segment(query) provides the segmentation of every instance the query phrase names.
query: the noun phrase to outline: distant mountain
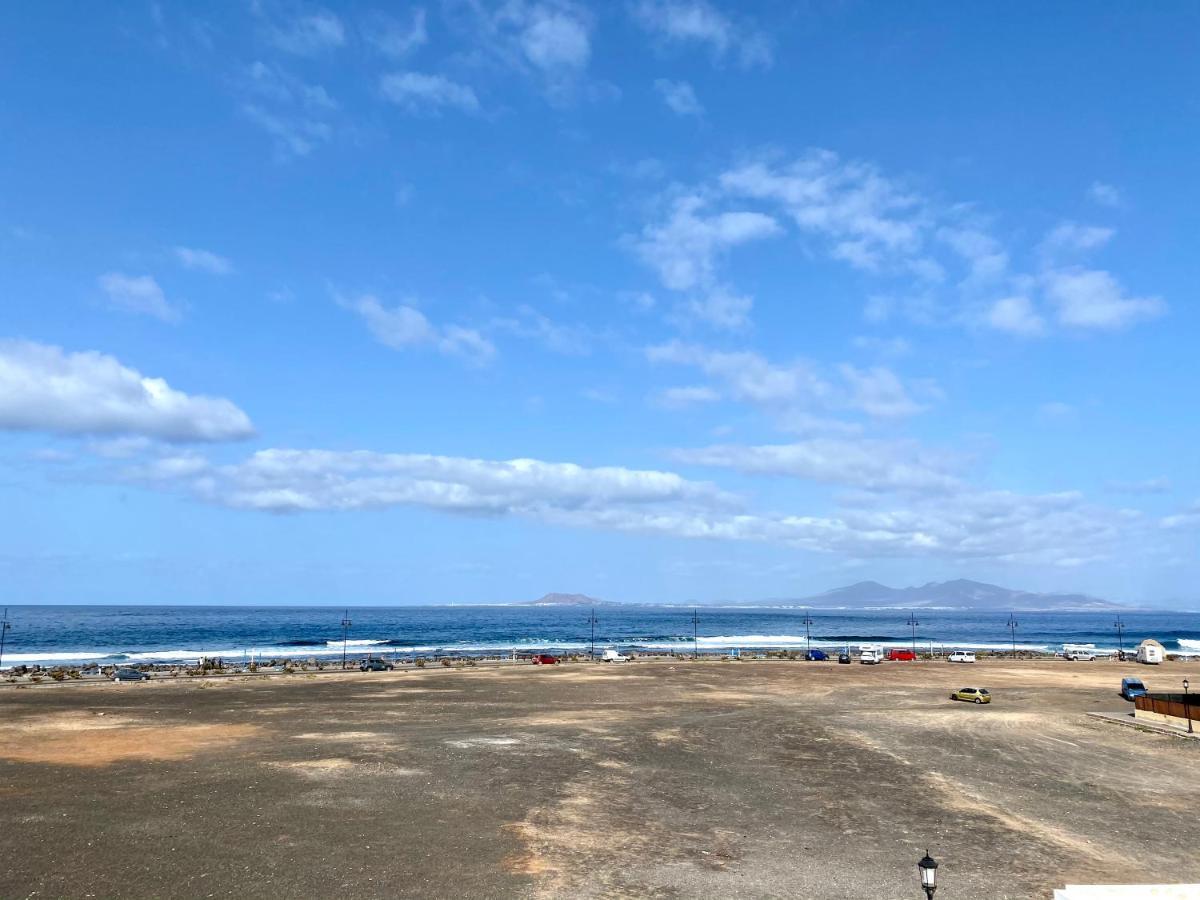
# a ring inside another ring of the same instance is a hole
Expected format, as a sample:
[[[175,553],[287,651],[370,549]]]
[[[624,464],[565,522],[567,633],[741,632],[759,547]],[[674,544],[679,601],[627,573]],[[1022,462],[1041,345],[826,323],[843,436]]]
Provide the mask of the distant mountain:
[[[1120,610],[1127,607],[1087,595],[1027,592],[964,579],[942,582],[931,582],[922,586],[894,588],[872,581],[866,581],[835,589],[797,602],[815,607],[848,608],[889,607],[894,608],[959,608],[984,611],[1035,610]]]
[[[598,599],[582,594],[548,593],[536,601],[513,604],[520,606],[545,606],[586,607],[620,605],[615,603]]]

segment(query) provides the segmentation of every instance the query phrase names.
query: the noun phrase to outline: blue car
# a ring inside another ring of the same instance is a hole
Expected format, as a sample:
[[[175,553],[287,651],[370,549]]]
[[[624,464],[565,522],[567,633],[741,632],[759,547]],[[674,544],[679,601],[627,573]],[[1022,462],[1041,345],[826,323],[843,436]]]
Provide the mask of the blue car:
[[[1133,677],[1127,677],[1122,679],[1120,695],[1128,701],[1133,701],[1136,697],[1146,695],[1148,692],[1145,686],[1140,679]]]
[[[817,649],[809,649],[806,654],[806,659],[809,661],[825,661],[828,659],[828,655],[824,651]]]

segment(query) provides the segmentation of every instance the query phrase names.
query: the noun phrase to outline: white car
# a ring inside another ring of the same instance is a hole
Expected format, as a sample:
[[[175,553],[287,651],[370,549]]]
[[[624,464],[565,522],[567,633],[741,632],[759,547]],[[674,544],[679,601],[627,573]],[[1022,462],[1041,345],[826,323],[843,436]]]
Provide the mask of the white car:
[[[976,663],[976,656],[973,651],[954,651],[947,658],[950,663]]]
[[[601,658],[601,662],[627,662],[630,658],[617,652],[616,649],[609,649],[605,650]]]
[[[1096,654],[1090,650],[1078,649],[1074,649],[1063,652],[1064,658],[1068,661],[1094,661],[1096,658]]]

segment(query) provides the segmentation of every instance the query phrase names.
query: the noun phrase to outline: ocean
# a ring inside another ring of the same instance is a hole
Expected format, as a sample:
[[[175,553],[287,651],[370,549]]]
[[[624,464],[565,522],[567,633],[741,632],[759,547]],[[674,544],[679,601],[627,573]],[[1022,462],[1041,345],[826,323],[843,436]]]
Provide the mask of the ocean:
[[[278,658],[340,657],[343,651],[342,609],[309,607],[12,606],[2,666],[26,664],[193,662],[202,656],[219,656],[229,661]],[[590,645],[589,609],[572,607],[422,606],[350,609],[346,648],[349,655],[490,655],[535,651],[586,652]],[[694,627],[691,607],[601,607],[596,609],[595,648],[690,652],[694,642],[700,653],[807,647],[804,609],[701,607]],[[1054,652],[1066,644],[1092,644],[1099,650],[1116,650],[1119,644],[1114,612],[1017,612],[1017,649]],[[856,611],[809,610],[811,646],[824,649],[870,643],[908,647],[914,640],[906,609]],[[1009,613],[985,613],[946,609],[915,610],[917,648],[1010,649]],[[1200,613],[1132,612],[1121,614],[1124,648],[1129,649],[1148,636],[1160,640],[1169,653],[1200,654]]]

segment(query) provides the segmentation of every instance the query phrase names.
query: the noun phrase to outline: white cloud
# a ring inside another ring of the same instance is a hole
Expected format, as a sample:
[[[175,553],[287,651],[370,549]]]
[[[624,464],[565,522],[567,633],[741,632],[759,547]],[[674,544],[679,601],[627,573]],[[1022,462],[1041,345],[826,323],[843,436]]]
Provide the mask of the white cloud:
[[[716,402],[721,399],[720,393],[711,387],[702,385],[667,388],[654,395],[651,399],[657,405],[668,408],[675,409]]]
[[[1122,493],[1139,494],[1157,494],[1168,493],[1171,489],[1171,483],[1169,479],[1161,477],[1130,481],[1124,480],[1113,480],[1105,483],[1105,487],[1109,490]]]
[[[1052,424],[1061,424],[1073,422],[1078,417],[1078,409],[1073,405],[1060,401],[1049,401],[1038,405],[1037,416],[1040,421]]]
[[[1088,195],[1091,200],[1103,206],[1117,208],[1123,205],[1123,200],[1120,191],[1113,185],[1097,181],[1091,184],[1088,190]]]
[[[332,126],[321,120],[301,115],[274,112],[256,103],[244,103],[240,109],[246,119],[260,128],[273,138],[277,157],[282,160],[305,156],[312,152],[317,145],[329,141],[333,134]]]
[[[747,24],[737,23],[706,0],[637,0],[631,7],[633,18],[644,29],[665,41],[679,43],[698,43],[708,46],[716,58],[723,59],[733,54],[743,66],[770,65],[772,61],[771,42],[765,33]]]
[[[425,315],[413,306],[403,304],[393,307],[385,307],[374,295],[366,294],[355,298],[337,298],[338,304],[357,313],[366,323],[371,332],[379,342],[393,349],[400,350],[423,346],[432,347],[443,353],[461,356],[473,365],[487,365],[495,356],[495,346],[476,330],[455,325],[437,327]]]
[[[332,12],[322,9],[309,14],[297,16],[285,22],[276,23],[268,27],[267,36],[273,45],[286,52],[302,56],[314,56],[342,47],[345,42],[345,29],[340,19]]]
[[[731,197],[750,198],[778,204],[802,231],[824,238],[827,254],[861,269],[873,271],[904,266],[922,259],[923,234],[929,223],[924,200],[883,175],[870,163],[846,162],[830,151],[814,150],[790,163],[775,165],[768,161],[751,162],[721,174],[718,180],[722,190]]]
[[[883,338],[877,336],[861,335],[853,338],[851,342],[854,347],[858,349],[875,353],[882,356],[895,357],[909,356],[912,352],[912,345],[908,340],[902,337]]]
[[[525,5],[516,4],[523,11],[514,17],[520,31],[520,44],[527,60],[542,71],[552,72],[581,69],[587,66],[590,56],[590,25],[581,8],[565,4],[556,7],[542,4]]]
[[[859,411],[875,418],[897,418],[916,414],[928,408],[928,404],[913,397],[913,389],[925,400],[940,399],[940,391],[931,383],[915,382],[912,391],[892,370],[879,366],[863,369],[841,364],[831,373],[825,373],[811,361],[797,360],[787,364],[775,364],[751,351],[725,352],[676,341],[646,348],[648,361],[696,367],[722,384],[722,397],[757,406],[786,421],[813,408]]]
[[[176,246],[173,251],[181,264],[188,269],[198,270],[218,275],[227,275],[233,272],[232,262],[227,258],[206,250]]]
[[[125,476],[159,489],[180,489],[208,502],[270,512],[347,511],[406,506],[487,517],[520,516],[554,526],[584,527],[678,538],[764,542],[853,558],[924,558],[1053,564],[1100,557],[1127,538],[1137,518],[1088,505],[1075,493],[1024,496],[1000,491],[946,490],[918,465],[911,469],[874,465],[878,485],[914,484],[902,506],[881,490],[860,493],[830,515],[745,511],[740,500],[707,482],[691,481],[671,472],[610,467],[593,468],[529,459],[499,461],[458,457],[349,451],[269,449],[231,465],[206,464],[187,454],[155,460],[150,471],[128,470]],[[798,456],[780,464],[812,468],[824,478],[873,480],[850,468],[838,474],[834,463],[819,454],[806,464]]]
[[[773,151],[759,152],[707,181],[687,188],[675,184],[665,193],[669,214],[646,225],[636,240],[626,240],[672,290],[706,292],[719,283],[726,295],[739,296],[737,288],[718,276],[717,267],[730,250],[750,240],[783,234],[786,226],[794,227],[805,243],[799,264],[818,258],[840,262],[873,277],[908,280],[909,285],[871,296],[864,310],[864,319],[876,325],[896,316],[927,326],[984,326],[1028,337],[1048,333],[1052,323],[1084,328],[1117,328],[1162,314],[1166,306],[1157,298],[1125,297],[1109,273],[1070,268],[1071,257],[1100,248],[1114,237],[1114,229],[1063,221],[1033,248],[1043,270],[1035,273],[1012,271],[1010,249],[990,231],[990,220],[968,203],[950,204],[933,200],[868,162],[847,160],[828,150],[814,149],[792,158]],[[729,214],[754,227],[743,236],[722,240],[713,225]]]
[[[162,289],[154,278],[148,275],[132,276],[117,272],[109,272],[98,277],[98,284],[108,298],[111,306],[122,311],[152,316],[166,322],[177,322],[181,316],[180,307],[168,301]]]
[[[67,353],[58,347],[30,342],[0,341],[0,428],[70,435],[129,435],[172,441],[223,441],[250,437],[254,430],[247,415],[227,399],[187,395],[172,388],[162,379],[147,377],[119,363],[115,358],[95,352]]]
[[[398,72],[382,76],[379,87],[385,98],[411,112],[438,112],[444,108],[451,108],[470,113],[478,112],[480,106],[477,96],[470,86],[457,83],[439,75],[431,75],[418,72]]]
[[[875,418],[899,418],[915,415],[928,409],[928,405],[917,401],[899,377],[889,369],[881,366],[860,369],[848,364],[842,364],[838,368],[849,389],[847,405]],[[932,397],[940,397],[940,391],[926,384],[922,391]]]
[[[1060,223],[1045,236],[1039,249],[1048,256],[1073,253],[1081,253],[1102,247],[1110,241],[1115,234],[1115,229],[1106,227],[1081,225],[1072,221],[1065,221]]]
[[[830,438],[825,437],[781,445],[749,446],[725,445],[673,452],[673,458],[683,463],[736,469],[744,473],[784,476],[856,487],[873,491],[955,491],[963,488],[953,460],[927,451],[915,442]]]
[[[700,102],[691,84],[685,81],[674,81],[659,78],[654,82],[655,88],[666,105],[671,111],[680,116],[703,116],[704,108]]]
[[[367,18],[362,29],[363,35],[367,42],[384,55],[396,59],[402,58],[427,43],[426,10],[418,7],[410,11],[407,21],[403,21],[381,12],[373,12]]]
[[[591,352],[591,335],[585,328],[559,324],[529,305],[523,304],[517,308],[515,317],[504,317],[493,319],[491,324],[492,328],[520,337],[537,341],[550,351],[569,356],[584,356]]]
[[[1044,335],[1046,328],[1044,319],[1038,314],[1029,298],[1021,296],[1012,296],[995,301],[984,315],[984,323],[993,329],[1024,337],[1035,337]]]
[[[499,3],[472,2],[459,5],[458,10],[467,13],[460,23],[465,23],[469,39],[478,47],[479,52],[511,70],[540,81],[551,101],[572,100],[583,81],[591,55],[591,36],[593,17],[587,7],[572,0],[546,0],[539,2],[524,0],[506,0]],[[609,94],[616,89],[606,86]]]
[[[1197,501],[1179,512],[1162,518],[1159,523],[1161,527],[1168,529],[1180,529],[1200,526],[1200,501]]]
[[[676,198],[666,222],[646,226],[634,244],[640,257],[657,271],[664,285],[671,290],[684,291],[712,285],[714,281],[716,260],[723,252],[737,245],[777,235],[782,231],[772,216],[750,211],[706,212],[704,200],[695,194]]]
[[[244,98],[240,108],[243,116],[273,138],[277,157],[283,160],[306,156],[318,145],[329,141],[333,135],[332,118],[340,107],[323,86],[305,82],[277,66],[260,61],[256,61],[247,67],[236,86]]]
[[[694,295],[680,302],[676,307],[675,318],[681,321],[698,321],[718,329],[730,331],[742,331],[750,325],[749,315],[753,305],[753,298],[737,294],[725,287],[719,285],[700,295]]]
[[[1141,321],[1157,318],[1166,313],[1166,304],[1158,297],[1128,297],[1117,281],[1108,271],[1071,267],[1047,271],[1043,276],[1046,294],[1056,307],[1059,323],[1077,329],[1120,330]]]

